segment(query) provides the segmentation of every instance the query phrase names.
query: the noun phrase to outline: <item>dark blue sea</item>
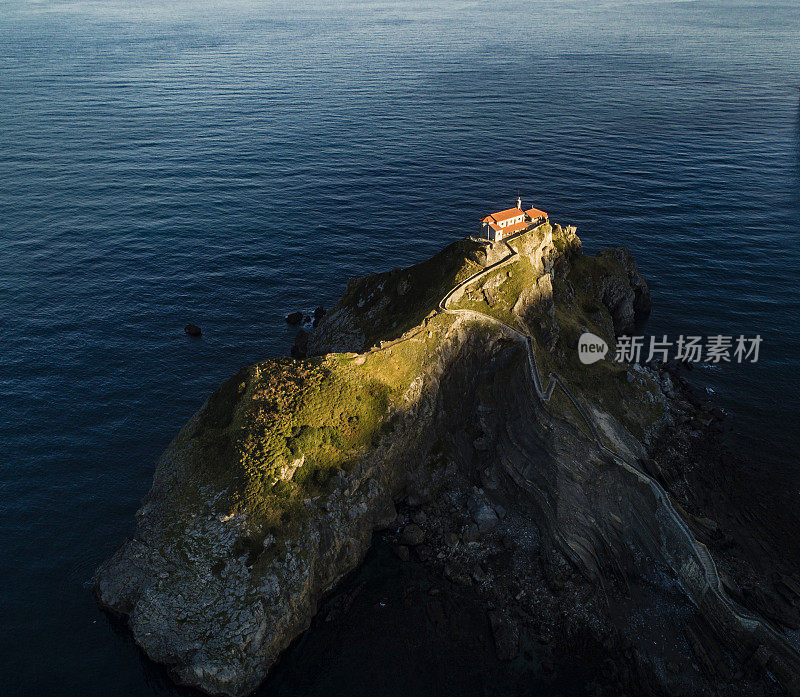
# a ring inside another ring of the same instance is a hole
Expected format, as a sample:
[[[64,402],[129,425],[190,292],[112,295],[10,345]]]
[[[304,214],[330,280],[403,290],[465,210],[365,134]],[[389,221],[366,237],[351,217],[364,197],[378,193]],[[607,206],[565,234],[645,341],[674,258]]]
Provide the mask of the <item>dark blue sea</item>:
[[[753,475],[800,496],[800,376],[800,4],[781,2],[501,1],[282,3],[227,0],[204,2],[145,0],[3,0],[0,4],[0,677],[4,695],[177,695],[119,628],[97,610],[88,586],[94,569],[134,527],[133,515],[150,484],[156,457],[216,385],[244,364],[287,353],[293,335],[283,320],[287,312],[335,303],[349,277],[420,261],[477,226],[479,215],[511,205],[517,193],[559,222],[575,224],[588,250],[627,244],[652,285],[654,308],[647,333],[763,336],[759,362],[694,370],[693,375],[732,416],[730,440],[755,466]],[[202,325],[202,340],[184,336],[187,321]]]

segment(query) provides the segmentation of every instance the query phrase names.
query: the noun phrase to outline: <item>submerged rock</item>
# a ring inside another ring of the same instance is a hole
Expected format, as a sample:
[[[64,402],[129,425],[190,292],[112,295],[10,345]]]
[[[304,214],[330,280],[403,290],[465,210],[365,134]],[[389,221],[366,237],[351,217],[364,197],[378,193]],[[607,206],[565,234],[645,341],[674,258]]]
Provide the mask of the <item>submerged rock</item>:
[[[203,334],[201,328],[197,325],[189,323],[185,326],[184,330],[187,335],[193,337],[199,337]]]
[[[303,313],[299,311],[291,313],[286,316],[286,322],[291,325],[298,325],[302,323],[303,319]]]

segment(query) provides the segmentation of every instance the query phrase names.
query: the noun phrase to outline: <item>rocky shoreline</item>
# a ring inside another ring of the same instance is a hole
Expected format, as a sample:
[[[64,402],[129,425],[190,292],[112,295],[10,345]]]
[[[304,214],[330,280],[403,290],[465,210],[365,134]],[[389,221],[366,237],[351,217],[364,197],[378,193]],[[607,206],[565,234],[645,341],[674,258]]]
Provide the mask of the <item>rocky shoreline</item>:
[[[152,491],[137,515],[139,530],[97,572],[95,592],[102,607],[126,616],[139,646],[170,669],[176,680],[215,693],[239,696],[256,689],[283,652],[310,625],[323,599],[363,560],[378,532],[393,547],[398,559],[424,564],[441,585],[466,594],[485,612],[497,660],[507,662],[525,654],[527,645],[546,647],[540,668],[553,673],[559,656],[574,655],[594,673],[590,688],[597,694],[800,695],[800,664],[792,632],[797,629],[798,590],[796,559],[780,558],[780,543],[762,541],[771,531],[754,523],[745,481],[719,441],[720,412],[699,402],[675,366],[578,366],[575,348],[581,332],[589,330],[613,344],[616,336],[649,310],[649,291],[627,250],[611,250],[595,257],[585,257],[574,229],[546,225],[519,236],[507,261],[503,249],[465,240],[418,266],[353,280],[339,303],[295,355],[318,354],[310,359],[268,361],[240,372],[217,390],[159,461]],[[530,336],[536,362],[556,374],[580,400],[580,410],[560,391],[546,402],[535,397],[520,332]],[[698,565],[697,544],[720,561],[719,581],[724,591],[711,588]],[[643,479],[656,480],[681,520],[676,522]],[[793,522],[788,512],[779,518],[783,532],[770,539],[788,541]],[[460,291],[442,313],[439,300],[456,285]]]

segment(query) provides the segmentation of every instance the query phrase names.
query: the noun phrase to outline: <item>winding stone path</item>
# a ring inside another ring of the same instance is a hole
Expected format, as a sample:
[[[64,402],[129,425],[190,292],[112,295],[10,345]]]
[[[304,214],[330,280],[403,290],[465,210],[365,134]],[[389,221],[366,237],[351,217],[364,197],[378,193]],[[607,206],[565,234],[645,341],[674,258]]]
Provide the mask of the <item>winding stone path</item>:
[[[796,697],[800,697],[800,654],[786,637],[766,622],[741,608],[725,592],[715,563],[707,547],[696,539],[672,503],[668,494],[660,484],[646,473],[633,466],[606,445],[594,419],[557,373],[550,373],[544,386],[537,364],[531,335],[499,319],[475,310],[450,308],[454,297],[460,298],[460,294],[471,284],[490,273],[517,261],[519,254],[508,242],[534,230],[537,226],[522,231],[501,242],[510,250],[507,256],[475,273],[448,291],[439,303],[435,313],[458,315],[495,324],[525,345],[529,373],[536,396],[545,403],[549,402],[555,389],[560,388],[581,416],[597,446],[606,458],[620,467],[650,489],[656,500],[684,537],[696,560],[705,580],[705,590],[697,597],[690,595],[697,604],[705,602],[706,590],[719,603],[740,626],[760,644],[765,640],[769,642],[773,651],[777,650],[789,673],[787,689]],[[384,350],[418,336],[424,327],[412,333],[370,349],[367,353]],[[578,553],[572,544],[559,535],[565,546]],[[523,476],[528,485],[533,484]]]
[[[438,310],[443,313],[477,316],[484,320],[500,325],[525,345],[530,375],[536,395],[544,402],[549,401],[556,387],[560,388],[584,420],[597,446],[605,456],[650,488],[656,499],[684,536],[696,559],[705,578],[707,588],[744,629],[751,633],[759,630],[782,649],[783,659],[789,661],[795,670],[800,669],[800,659],[795,648],[784,635],[762,620],[741,608],[728,596],[722,585],[716,565],[707,547],[694,537],[683,518],[679,515],[663,487],[654,479],[644,472],[634,467],[616,453],[607,447],[592,417],[560,377],[553,372],[548,375],[546,387],[542,382],[533,347],[533,340],[530,335],[496,318],[474,310],[453,309],[449,307],[453,297],[473,282],[505,265],[516,261],[519,254],[505,240],[504,243],[509,250],[509,255],[469,277],[446,294],[440,303]],[[793,684],[790,689],[794,695],[800,694],[800,686]],[[528,229],[519,233],[515,238],[532,230]]]

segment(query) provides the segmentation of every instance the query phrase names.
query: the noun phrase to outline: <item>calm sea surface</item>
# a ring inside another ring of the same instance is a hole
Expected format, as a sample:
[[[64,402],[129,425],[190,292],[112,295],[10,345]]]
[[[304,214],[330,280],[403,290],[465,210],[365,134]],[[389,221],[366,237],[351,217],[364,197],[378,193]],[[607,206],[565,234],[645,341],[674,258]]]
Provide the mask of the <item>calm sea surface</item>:
[[[587,248],[629,245],[652,286],[655,310],[646,330],[654,334],[759,334],[763,337],[760,363],[698,371],[734,419],[732,439],[763,476],[794,492],[800,489],[798,395],[800,252],[800,4],[767,2],[343,2],[303,8],[266,2],[56,1],[0,1],[0,673],[4,693],[96,696],[177,694],[95,607],[87,584],[95,568],[133,528],[133,513],[149,487],[157,455],[215,386],[243,364],[286,353],[293,336],[282,319],[289,310],[333,304],[350,276],[417,262],[475,227],[480,214],[510,205],[517,192],[560,222],[576,224]],[[202,340],[185,338],[182,327],[189,321],[203,325]]]

